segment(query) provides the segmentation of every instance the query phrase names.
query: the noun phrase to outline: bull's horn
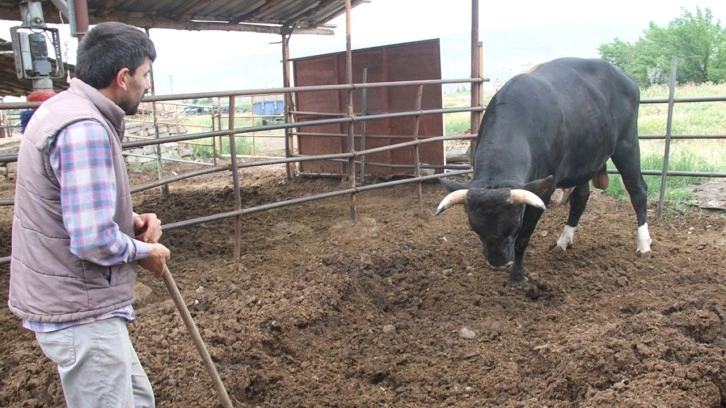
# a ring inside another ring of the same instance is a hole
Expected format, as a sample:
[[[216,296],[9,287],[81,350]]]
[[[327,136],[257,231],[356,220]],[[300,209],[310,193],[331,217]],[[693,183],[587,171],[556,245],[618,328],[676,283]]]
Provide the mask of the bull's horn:
[[[439,214],[450,207],[457,204],[464,204],[466,200],[468,189],[464,189],[460,190],[457,190],[448,194],[441,202],[437,208],[435,215]]]
[[[545,210],[546,206],[539,196],[527,190],[521,189],[511,189],[511,199],[512,203],[517,204],[524,204],[529,205]]]

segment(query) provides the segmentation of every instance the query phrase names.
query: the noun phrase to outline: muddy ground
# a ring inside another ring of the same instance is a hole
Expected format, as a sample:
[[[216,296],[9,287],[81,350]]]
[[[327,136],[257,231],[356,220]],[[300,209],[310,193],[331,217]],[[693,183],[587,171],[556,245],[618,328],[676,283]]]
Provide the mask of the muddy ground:
[[[414,184],[358,193],[356,199],[357,223],[351,223],[348,195],[242,216],[240,262],[233,260],[234,232],[232,219],[166,231],[162,239],[174,254],[169,266],[235,407],[726,407],[726,220],[723,213],[694,208],[684,213],[673,211],[665,221],[654,220],[655,207],[650,208],[653,257],[636,257],[636,220],[631,206],[594,190],[573,245],[566,253],[550,252],[565,222],[567,206],[551,207],[543,216],[524,259],[529,279],[524,289],[505,288],[506,274],[486,268],[477,236],[469,229],[461,206],[434,217],[433,211],[446,193],[438,183],[423,184],[423,215],[419,212]],[[133,341],[155,389],[158,407],[217,407],[219,402],[212,382],[163,282],[144,272],[138,278],[148,292],[137,301],[138,321],[130,326]],[[55,407],[64,405],[55,367],[42,356],[32,334],[24,329],[5,307],[0,308],[0,407]],[[158,188],[134,194],[137,212],[156,212],[166,224],[233,209],[232,180],[228,172],[175,183],[164,200]],[[301,177],[288,181],[281,167],[263,170],[241,170],[243,208],[348,187],[338,179]],[[0,207],[0,257],[9,255],[11,207]],[[7,304],[8,264],[0,267],[0,303]],[[12,184],[0,180],[0,198],[12,197]],[[148,174],[134,174],[134,182],[146,181]]]

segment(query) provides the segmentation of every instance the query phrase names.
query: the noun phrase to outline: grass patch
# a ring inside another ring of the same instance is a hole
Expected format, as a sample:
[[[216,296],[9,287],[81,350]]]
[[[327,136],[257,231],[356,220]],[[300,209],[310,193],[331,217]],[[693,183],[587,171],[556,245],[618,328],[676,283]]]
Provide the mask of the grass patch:
[[[216,152],[217,155],[229,155],[231,150],[230,147],[230,141],[228,137],[218,137],[213,139],[209,138],[197,139],[191,143],[192,150],[196,158],[207,159],[212,158]],[[184,125],[190,129],[190,133],[200,133],[229,128],[229,121],[228,116],[214,117],[210,114],[200,114],[198,115],[189,115],[185,118]],[[251,155],[260,149],[260,144],[258,140],[253,141],[254,138],[250,135],[244,135],[235,137],[235,146],[238,155]],[[263,119],[250,117],[242,115],[240,116],[235,116],[235,128],[240,128],[258,126],[263,126]],[[273,131],[257,132],[267,134],[271,132],[285,133],[281,130]]]
[[[212,138],[199,139],[198,143],[192,145],[192,150],[196,158],[208,159],[213,157],[215,150],[218,155],[229,155],[231,151],[230,146],[230,139],[226,136],[221,138],[215,138],[213,147],[213,142]],[[235,146],[237,155],[251,155],[254,153],[253,148],[253,138],[250,136],[239,136],[235,138]],[[259,145],[256,142],[255,147],[259,149]]]
[[[471,127],[471,116],[470,112],[457,112],[455,113],[448,113],[444,115],[444,122],[445,134],[450,135],[455,134],[468,133]]]
[[[690,135],[723,134],[726,121],[726,102],[684,102],[674,104],[671,131],[671,135]],[[639,135],[666,135],[668,107],[667,103],[661,103],[655,104],[649,103],[640,105],[639,114]],[[722,97],[726,94],[726,84],[702,84],[700,85],[686,85],[677,87],[674,93],[674,98],[689,98]],[[669,89],[664,86],[652,86],[641,91],[641,100],[661,99],[669,97]]]
[[[713,172],[726,173],[726,142],[720,139],[697,139],[693,140],[671,139],[668,166],[670,171]],[[726,122],[726,102],[680,102],[674,104],[671,126],[671,135],[723,135]],[[679,211],[693,204],[693,195],[689,187],[693,185],[708,182],[708,177],[669,176],[666,181],[666,189],[664,197],[670,206]],[[639,115],[639,135],[649,135],[666,136],[668,109],[667,103],[649,104],[640,104]],[[653,170],[662,171],[665,148],[665,140],[641,140],[641,168],[645,170]],[[726,84],[679,85],[674,92],[674,98],[689,98],[722,97],[726,94]],[[665,86],[654,86],[641,90],[641,100],[661,99],[669,97],[669,89]],[[649,201],[658,201],[661,189],[661,176],[644,176],[648,187]],[[607,193],[624,200],[629,199],[619,180],[619,176],[615,176],[616,182],[611,183]],[[611,162],[608,167],[613,168]]]
[[[471,127],[471,112],[457,112],[444,114],[444,127],[446,135],[451,135],[464,133],[468,133]],[[468,107],[471,105],[471,97],[468,90],[458,90],[453,92],[448,92],[444,94],[443,103],[443,108]],[[485,93],[483,97],[485,107],[494,94],[492,93]]]
[[[669,171],[716,172],[726,172],[726,165],[724,161],[716,162],[709,160],[702,154],[700,149],[693,150],[685,149],[672,150],[669,159]],[[682,211],[687,207],[693,205],[693,195],[690,189],[691,185],[709,182],[709,178],[703,177],[669,176],[666,181],[666,188],[664,198],[668,205]],[[645,170],[653,170],[660,171],[663,167],[663,154],[652,152],[641,155],[641,168]],[[651,175],[643,175],[648,188],[648,200],[654,202],[658,200],[661,190],[661,176]],[[610,184],[605,193],[625,201],[630,200],[624,188],[619,175],[612,175]],[[607,167],[613,170],[614,166],[610,160]],[[673,143],[679,148],[678,143]]]

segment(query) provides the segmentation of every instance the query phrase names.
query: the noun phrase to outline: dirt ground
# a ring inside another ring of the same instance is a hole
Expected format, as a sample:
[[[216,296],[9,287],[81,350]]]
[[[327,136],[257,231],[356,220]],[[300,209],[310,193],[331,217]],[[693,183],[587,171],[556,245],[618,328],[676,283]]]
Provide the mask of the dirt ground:
[[[724,213],[695,208],[685,213],[671,212],[667,220],[650,220],[653,256],[636,257],[636,220],[631,206],[594,190],[572,246],[567,252],[550,252],[565,222],[567,206],[552,206],[544,215],[526,252],[525,265],[529,280],[524,288],[505,288],[506,274],[486,268],[478,238],[469,228],[461,206],[434,217],[434,210],[446,192],[437,182],[423,184],[423,214],[419,213],[415,184],[362,192],[356,195],[357,223],[351,223],[348,195],[241,216],[241,259],[233,260],[234,224],[231,219],[166,231],[161,241],[173,251],[169,266],[235,407],[726,407],[726,220]],[[218,407],[214,385],[162,281],[142,272],[137,308],[138,320],[130,328],[136,348],[155,389],[158,407]],[[0,407],[58,407],[64,403],[55,367],[42,355],[31,333],[21,328],[19,321],[4,307],[0,308]],[[165,224],[234,209],[231,176],[226,172],[172,184],[166,199],[157,188],[134,194],[137,212],[156,212]],[[348,187],[338,179],[302,177],[287,181],[282,167],[241,170],[243,208]],[[9,255],[11,206],[0,207],[0,257]],[[0,267],[0,304],[7,303],[8,264]],[[0,198],[12,197],[12,184],[0,180]],[[146,181],[148,174],[134,174],[134,182]]]

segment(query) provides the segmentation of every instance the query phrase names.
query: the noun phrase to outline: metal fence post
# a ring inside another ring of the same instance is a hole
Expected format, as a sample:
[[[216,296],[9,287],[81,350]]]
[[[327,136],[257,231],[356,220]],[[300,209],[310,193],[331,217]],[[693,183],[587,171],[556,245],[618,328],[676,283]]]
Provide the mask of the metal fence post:
[[[674,96],[676,81],[677,64],[678,58],[673,55],[671,64],[670,87],[669,91],[668,106],[667,121],[665,139],[665,143],[662,174],[661,177],[661,185],[660,189],[656,215],[656,219],[661,220],[662,216],[665,193],[668,169],[669,167],[669,157],[671,138],[671,133],[673,114],[674,100]]]

